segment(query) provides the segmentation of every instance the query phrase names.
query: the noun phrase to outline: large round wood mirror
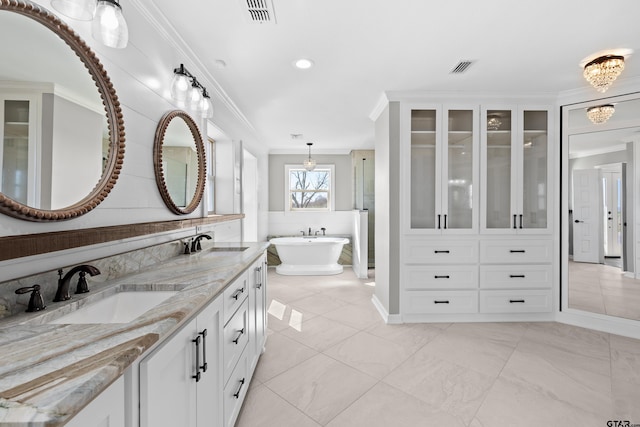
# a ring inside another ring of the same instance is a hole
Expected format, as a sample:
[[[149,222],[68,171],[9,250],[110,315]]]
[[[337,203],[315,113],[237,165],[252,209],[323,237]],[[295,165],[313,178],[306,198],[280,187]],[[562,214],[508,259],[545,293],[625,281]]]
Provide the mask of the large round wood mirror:
[[[112,84],[99,60],[85,42],[69,27],[49,11],[34,3],[24,0],[0,0],[0,38],[6,41],[0,45],[0,168],[0,212],[20,219],[45,222],[71,219],[89,212],[105,199],[113,187],[121,170],[124,154],[124,129],[121,108]]]
[[[205,153],[203,139],[196,123],[186,112],[179,110],[174,110],[165,114],[159,122],[156,132],[154,144],[154,165],[157,185],[164,201],[171,211],[177,214],[188,214],[194,211],[201,201],[204,191],[206,166],[205,165]]]

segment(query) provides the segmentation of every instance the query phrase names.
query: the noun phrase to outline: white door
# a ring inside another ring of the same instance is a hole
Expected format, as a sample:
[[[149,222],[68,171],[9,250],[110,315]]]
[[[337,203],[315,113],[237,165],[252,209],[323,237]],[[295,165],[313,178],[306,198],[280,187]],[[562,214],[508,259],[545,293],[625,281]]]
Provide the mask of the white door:
[[[573,260],[576,262],[582,262],[599,263],[600,259],[600,208],[600,193],[599,179],[600,171],[596,169],[589,169],[585,170],[573,170],[572,177],[573,186],[572,190],[573,200]]]

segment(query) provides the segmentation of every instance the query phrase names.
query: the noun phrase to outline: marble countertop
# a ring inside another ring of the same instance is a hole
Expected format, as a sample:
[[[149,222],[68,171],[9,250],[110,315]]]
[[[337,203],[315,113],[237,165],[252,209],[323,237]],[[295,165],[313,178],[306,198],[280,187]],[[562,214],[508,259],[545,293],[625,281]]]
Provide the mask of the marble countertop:
[[[132,275],[101,284],[90,292],[64,303],[49,304],[46,310],[36,313],[23,313],[0,320],[0,425],[23,426],[61,426],[124,373],[126,369],[144,353],[169,336],[224,290],[226,286],[261,255],[268,246],[268,242],[256,243],[220,243],[206,247],[202,252],[178,257]],[[47,324],[52,320],[70,312],[77,307],[131,287],[154,290],[181,289],[178,293],[129,323],[111,324]],[[244,251],[220,251],[219,248],[246,246]]]

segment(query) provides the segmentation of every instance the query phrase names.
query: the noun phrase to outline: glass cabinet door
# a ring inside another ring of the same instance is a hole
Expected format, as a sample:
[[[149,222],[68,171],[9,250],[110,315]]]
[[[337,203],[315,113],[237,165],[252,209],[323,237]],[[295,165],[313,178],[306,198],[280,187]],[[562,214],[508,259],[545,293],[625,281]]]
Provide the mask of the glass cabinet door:
[[[0,151],[2,171],[0,179],[0,191],[12,199],[24,204],[28,204],[28,189],[30,184],[29,179],[29,170],[30,126],[29,120],[30,114],[30,102],[26,100],[15,100],[3,99],[1,109],[2,120],[0,132],[2,136]]]
[[[447,138],[447,181],[446,202],[447,210],[444,227],[448,229],[473,229],[473,164],[474,160],[473,143],[473,110],[449,110],[447,114],[448,123]]]
[[[485,168],[486,190],[486,229],[511,229],[511,211],[512,201],[511,197],[512,185],[512,112],[508,110],[488,110],[484,119],[486,123],[486,163]]]
[[[522,157],[523,161],[522,176],[522,209],[523,217],[522,227],[526,229],[542,229],[547,228],[547,200],[548,184],[547,180],[548,144],[548,111],[528,111],[524,110],[523,114],[524,128],[522,146]]]
[[[436,158],[437,154],[436,147],[436,109],[429,110],[411,110],[411,117],[411,201],[411,229],[436,229]]]

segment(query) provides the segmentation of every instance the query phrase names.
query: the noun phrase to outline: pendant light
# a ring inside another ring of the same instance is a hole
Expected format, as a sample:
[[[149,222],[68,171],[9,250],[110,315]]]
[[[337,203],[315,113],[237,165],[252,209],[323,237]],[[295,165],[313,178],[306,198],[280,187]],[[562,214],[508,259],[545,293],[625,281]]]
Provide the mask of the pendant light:
[[[312,171],[315,169],[316,165],[316,161],[313,159],[311,157],[310,151],[313,144],[313,143],[308,142],[310,143],[307,143],[308,149],[309,150],[308,159],[304,160],[303,164],[304,168],[308,171]]]
[[[121,49],[126,47],[128,43],[128,29],[127,24],[122,13],[122,9],[117,0],[98,0],[94,19],[92,23],[92,36],[97,40],[109,47]]]
[[[68,17],[74,19],[86,21],[92,21],[96,7],[96,0],[52,0],[51,5],[55,10]]]

